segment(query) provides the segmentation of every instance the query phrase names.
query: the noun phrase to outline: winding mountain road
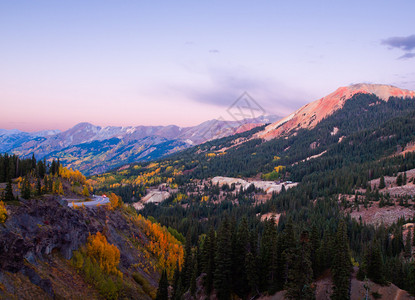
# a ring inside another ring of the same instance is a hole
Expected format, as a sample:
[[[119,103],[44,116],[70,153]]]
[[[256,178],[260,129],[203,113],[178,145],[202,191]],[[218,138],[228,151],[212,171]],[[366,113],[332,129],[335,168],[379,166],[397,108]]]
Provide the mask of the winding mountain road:
[[[69,207],[73,207],[73,204],[75,204],[75,206],[80,206],[84,205],[87,207],[92,207],[100,205],[105,205],[109,203],[110,202],[108,197],[104,196],[93,196],[92,199],[92,201],[82,201],[76,202],[72,200],[76,200],[74,199],[63,199],[67,201],[68,201],[68,205]],[[77,200],[79,200],[79,199],[75,199]]]

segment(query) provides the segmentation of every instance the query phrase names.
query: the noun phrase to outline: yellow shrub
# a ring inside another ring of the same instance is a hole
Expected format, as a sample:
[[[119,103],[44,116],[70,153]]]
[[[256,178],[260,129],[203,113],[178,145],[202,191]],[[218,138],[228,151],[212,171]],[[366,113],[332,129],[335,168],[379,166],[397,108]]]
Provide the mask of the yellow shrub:
[[[7,211],[5,205],[3,201],[0,201],[0,224],[5,222],[7,220],[8,214],[7,216]]]

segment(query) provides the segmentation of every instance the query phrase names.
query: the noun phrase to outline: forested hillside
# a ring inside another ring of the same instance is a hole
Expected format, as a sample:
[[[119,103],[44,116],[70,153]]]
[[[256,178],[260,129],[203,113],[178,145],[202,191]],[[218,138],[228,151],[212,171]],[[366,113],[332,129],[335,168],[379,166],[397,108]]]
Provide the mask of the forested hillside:
[[[369,279],[373,284],[383,285],[392,283],[415,294],[415,264],[413,259],[414,231],[410,225],[414,222],[414,193],[391,197],[382,186],[373,186],[368,182],[387,176],[405,177],[406,172],[415,168],[415,154],[410,152],[400,153],[415,140],[415,102],[411,99],[392,98],[387,102],[367,94],[357,94],[340,109],[322,121],[311,130],[301,129],[289,137],[266,141],[251,138],[255,131],[214,141],[189,149],[163,160],[149,164],[134,165],[121,171],[96,176],[91,179],[100,191],[118,191],[126,202],[138,201],[149,187],[167,183],[171,196],[159,204],[148,203],[140,212],[144,215],[153,217],[164,225],[174,228],[186,236],[184,267],[177,280],[171,283],[179,295],[187,292],[196,295],[214,293],[220,299],[228,299],[235,295],[245,299],[262,294],[271,294],[284,289],[287,297],[294,299],[312,299],[315,295],[316,284],[321,276],[330,276],[333,286],[333,299],[346,299],[350,297],[352,272],[358,269],[357,280]],[[266,201],[259,201],[267,196],[264,191],[253,189],[245,190],[232,186],[211,184],[210,178],[217,175],[224,176],[265,178],[299,182],[297,187],[274,194]],[[402,207],[412,211],[412,217],[396,219],[394,223],[376,227],[351,217],[348,213],[375,207],[382,208],[386,202],[388,207]],[[279,217],[275,221],[261,221],[269,212]],[[197,277],[203,284],[203,291],[197,283]]]

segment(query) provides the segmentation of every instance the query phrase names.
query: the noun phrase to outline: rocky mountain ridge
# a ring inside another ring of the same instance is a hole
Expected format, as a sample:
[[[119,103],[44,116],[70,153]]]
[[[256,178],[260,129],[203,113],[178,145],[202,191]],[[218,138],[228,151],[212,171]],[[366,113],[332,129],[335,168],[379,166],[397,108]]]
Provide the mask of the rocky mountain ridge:
[[[269,125],[262,131],[258,132],[255,136],[256,137],[268,140],[289,134],[291,132],[301,129],[311,129],[324,119],[343,107],[345,103],[355,95],[360,93],[365,94],[373,94],[383,101],[387,101],[391,97],[415,98],[415,91],[412,91],[398,88],[390,85],[374,84],[369,84],[361,83],[339,88],[334,92],[316,101],[309,103],[290,115],[274,123]]]
[[[66,166],[78,169],[88,175],[103,172],[109,169],[126,163],[156,159],[180,150],[214,139],[228,136],[238,132],[242,132],[267,123],[272,123],[280,117],[270,115],[257,118],[238,121],[209,120],[196,126],[188,127],[180,127],[175,125],[163,126],[129,126],[125,127],[109,126],[103,127],[84,122],[62,132],[53,130],[30,133],[17,130],[0,130],[0,153],[12,153],[24,158],[35,154],[37,159],[60,158],[61,162]]]

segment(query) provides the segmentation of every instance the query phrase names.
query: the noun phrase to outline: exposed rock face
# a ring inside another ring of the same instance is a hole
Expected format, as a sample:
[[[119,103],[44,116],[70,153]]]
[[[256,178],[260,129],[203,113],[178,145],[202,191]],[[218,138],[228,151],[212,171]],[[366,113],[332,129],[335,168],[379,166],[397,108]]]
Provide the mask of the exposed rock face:
[[[298,183],[289,182],[283,183],[277,183],[273,181],[247,181],[239,178],[225,177],[217,176],[212,179],[212,184],[218,184],[221,186],[225,184],[231,185],[234,184],[238,190],[241,186],[245,190],[252,184],[257,188],[263,189],[266,193],[271,194],[274,192],[278,193],[282,190],[283,186],[287,189],[294,187],[298,185]]]
[[[25,258],[31,259],[35,256],[38,256],[50,254],[54,248],[60,250],[63,256],[68,259],[71,258],[72,252],[85,242],[89,231],[98,229],[86,225],[85,220],[78,211],[62,206],[58,201],[54,200],[40,201],[33,200],[24,202],[23,201],[21,206],[12,208],[11,217],[4,227],[0,229],[0,269],[15,272],[21,269]]]
[[[360,93],[367,94],[374,94],[381,99],[385,101],[392,97],[415,98],[415,91],[404,90],[390,85],[368,84],[356,84],[346,87],[342,87],[327,96],[304,106],[297,111],[279,121],[267,126],[264,130],[257,133],[256,137],[268,140],[285,135],[295,130],[302,128],[312,129],[321,121],[343,107],[346,101],[350,99],[353,96]]]
[[[0,283],[5,272],[22,274],[27,277],[32,284],[37,286],[53,299],[54,293],[50,280],[41,276],[37,269],[39,262],[47,261],[52,252],[58,252],[66,259],[71,259],[73,251],[78,249],[86,243],[89,234],[94,234],[99,231],[104,233],[109,243],[116,245],[121,254],[119,267],[121,271],[126,272],[134,265],[138,265],[142,256],[140,250],[132,244],[132,240],[142,244],[148,243],[147,238],[122,210],[110,211],[103,207],[88,209],[72,209],[57,198],[52,196],[41,200],[20,201],[20,206],[7,205],[9,216],[8,220],[0,226]],[[157,285],[158,275],[152,271],[148,278],[153,286]]]

